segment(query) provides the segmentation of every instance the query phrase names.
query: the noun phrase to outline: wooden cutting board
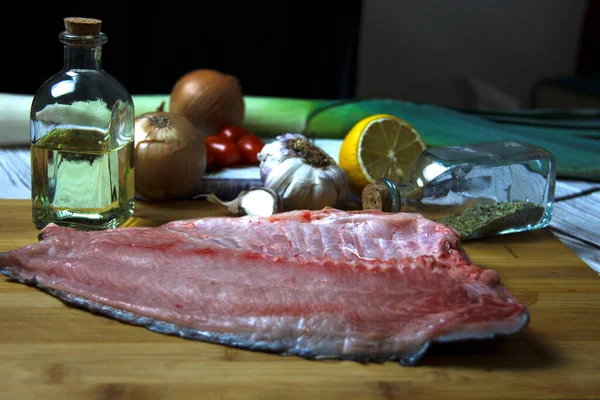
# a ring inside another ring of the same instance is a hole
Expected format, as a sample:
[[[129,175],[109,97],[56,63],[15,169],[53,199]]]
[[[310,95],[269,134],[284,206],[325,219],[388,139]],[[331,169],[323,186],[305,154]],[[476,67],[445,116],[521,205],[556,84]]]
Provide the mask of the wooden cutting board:
[[[600,398],[600,277],[546,229],[464,243],[466,250],[476,264],[497,270],[508,288],[529,307],[532,322],[521,333],[498,340],[433,345],[417,367],[403,367],[395,363],[364,365],[349,361],[314,361],[236,349],[163,335],[66,306],[58,300],[38,290],[0,278],[0,397],[14,399],[249,399],[446,399],[571,399]],[[37,241],[37,233],[31,222],[29,201],[2,200],[0,204],[0,252]],[[203,202],[151,204],[138,203],[134,225],[150,226],[176,219],[223,214],[216,206]]]

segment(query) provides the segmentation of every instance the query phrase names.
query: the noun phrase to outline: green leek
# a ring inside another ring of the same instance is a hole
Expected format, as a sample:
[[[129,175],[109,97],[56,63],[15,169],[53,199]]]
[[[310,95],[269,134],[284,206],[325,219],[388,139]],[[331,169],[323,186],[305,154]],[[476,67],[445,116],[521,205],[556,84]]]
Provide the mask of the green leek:
[[[253,96],[245,96],[245,113],[244,126],[248,129],[263,137],[272,137],[284,133],[297,133],[305,131],[305,124],[310,115],[321,107],[327,106],[335,102],[324,100],[305,100],[299,99]],[[156,111],[164,101],[164,110],[169,111],[169,95],[135,95],[132,96],[135,106],[136,116],[147,112]]]
[[[572,127],[551,127],[502,123],[460,111],[429,104],[420,104],[392,99],[372,99],[330,100],[278,98],[254,96],[245,96],[246,112],[244,123],[246,127],[262,137],[272,137],[284,133],[301,133],[310,138],[343,139],[355,123],[368,116],[381,113],[394,115],[405,120],[414,126],[428,146],[447,146],[498,140],[515,140],[534,144],[551,152],[556,157],[558,176],[563,177],[576,178],[600,181],[600,167],[596,156],[600,153],[600,141]],[[133,96],[137,113],[157,109],[164,100],[166,110],[168,105],[168,95],[152,95],[148,96]]]

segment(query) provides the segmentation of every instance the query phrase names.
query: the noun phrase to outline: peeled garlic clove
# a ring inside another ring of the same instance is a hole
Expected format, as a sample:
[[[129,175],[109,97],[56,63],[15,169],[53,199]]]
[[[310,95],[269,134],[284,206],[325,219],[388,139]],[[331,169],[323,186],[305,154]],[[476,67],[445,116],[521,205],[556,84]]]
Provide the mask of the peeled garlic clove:
[[[269,189],[257,188],[249,190],[246,194],[241,197],[240,206],[245,215],[269,216],[277,213],[279,209],[279,197],[276,192]]]
[[[252,215],[269,216],[278,213],[282,208],[280,196],[273,190],[268,188],[252,187],[247,191],[243,191],[234,199],[230,201],[223,201],[213,194],[208,194],[195,196],[194,199],[203,198],[210,202],[218,204],[226,208],[229,215],[236,216]]]

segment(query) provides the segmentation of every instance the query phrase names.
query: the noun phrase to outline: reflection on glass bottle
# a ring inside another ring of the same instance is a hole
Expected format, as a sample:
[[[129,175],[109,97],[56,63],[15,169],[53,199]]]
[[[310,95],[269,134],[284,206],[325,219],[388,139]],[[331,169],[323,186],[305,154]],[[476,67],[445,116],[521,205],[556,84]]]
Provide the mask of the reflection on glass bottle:
[[[453,227],[465,239],[537,229],[548,226],[552,213],[556,176],[555,160],[551,153],[543,149],[529,144],[509,141],[479,143],[462,146],[434,147],[423,152],[407,171],[406,182],[395,182],[385,177],[375,184],[370,184],[362,191],[363,209],[378,209],[391,212],[418,212],[429,218]]]
[[[133,154],[134,106],[130,94],[119,82],[102,69],[102,48],[108,37],[100,31],[102,21],[86,18],[65,18],[65,31],[59,34],[59,39],[64,45],[64,65],[62,70],[50,78],[39,88],[34,97],[31,108],[32,215],[35,226],[41,228],[50,223],[87,230],[112,228],[120,225],[133,215],[134,205],[134,165]]]

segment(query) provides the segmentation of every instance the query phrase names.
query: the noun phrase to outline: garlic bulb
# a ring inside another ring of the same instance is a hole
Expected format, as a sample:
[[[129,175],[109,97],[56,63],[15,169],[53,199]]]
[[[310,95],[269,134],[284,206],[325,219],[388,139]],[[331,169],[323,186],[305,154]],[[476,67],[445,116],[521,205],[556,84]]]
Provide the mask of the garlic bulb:
[[[310,209],[314,210],[321,209],[328,206],[335,207],[339,201],[344,199],[348,192],[348,178],[344,170],[326,153],[320,148],[312,143],[304,136],[300,134],[284,134],[277,137],[275,141],[266,144],[258,155],[260,163],[260,176],[264,186],[273,190],[280,195],[285,210]]]

